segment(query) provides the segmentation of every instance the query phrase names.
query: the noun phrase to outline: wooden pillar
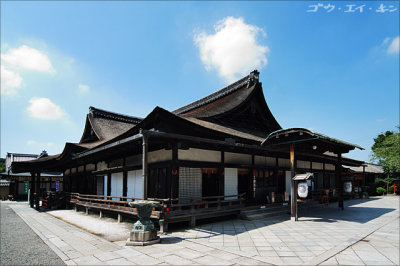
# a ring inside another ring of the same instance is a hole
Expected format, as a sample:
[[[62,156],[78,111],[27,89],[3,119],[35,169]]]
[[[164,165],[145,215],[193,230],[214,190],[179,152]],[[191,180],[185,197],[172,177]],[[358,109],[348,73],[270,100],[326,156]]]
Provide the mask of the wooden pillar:
[[[33,208],[34,206],[34,195],[35,191],[36,177],[36,173],[32,172],[31,171],[30,188],[30,192],[29,197],[30,207]]]
[[[361,184],[362,182],[362,186],[366,186],[367,185],[366,180],[366,174],[365,169],[366,165],[363,165],[363,171],[362,178],[363,176],[362,180]]]
[[[343,191],[342,172],[342,160],[341,153],[338,153],[336,166],[335,167],[335,176],[336,192],[338,200],[338,205],[339,209],[344,210],[343,195]]]
[[[124,171],[123,174],[123,197],[127,197],[127,171]],[[126,201],[126,199],[122,199],[125,201]]]
[[[193,216],[191,216],[190,221],[190,225],[191,227],[195,227],[196,225],[196,218],[193,214]]]
[[[143,195],[144,199],[147,199],[148,173],[148,157],[148,139],[144,132],[141,129],[140,131],[142,135],[142,166],[143,184]]]
[[[111,196],[111,173],[108,173],[107,178],[107,196]]]
[[[298,220],[297,209],[297,182],[292,179],[294,178],[296,169],[295,168],[295,148],[294,144],[290,144],[290,156],[291,176],[291,220],[297,221]]]
[[[72,182],[72,168],[69,168],[69,181],[68,179],[69,185],[69,192],[75,192],[73,191],[72,190],[72,185],[73,187]]]
[[[40,190],[40,172],[39,172],[37,173],[36,174],[35,194],[36,194],[35,201],[35,206],[37,210],[39,210],[39,206]]]
[[[171,143],[172,147],[172,155],[171,174],[171,190],[170,197],[171,199],[179,197],[179,171],[178,152],[178,147],[176,142],[173,142]]]

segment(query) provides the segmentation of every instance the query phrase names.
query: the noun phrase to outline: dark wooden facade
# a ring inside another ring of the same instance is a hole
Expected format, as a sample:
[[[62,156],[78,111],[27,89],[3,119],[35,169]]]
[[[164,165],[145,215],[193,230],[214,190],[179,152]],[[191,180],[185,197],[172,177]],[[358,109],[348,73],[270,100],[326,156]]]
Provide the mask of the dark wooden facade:
[[[282,195],[286,192],[290,194],[291,179],[296,172],[312,172],[322,175],[323,182],[331,182],[331,175],[335,179],[337,187],[341,177],[340,171],[342,164],[359,167],[363,162],[341,157],[342,154],[358,146],[302,129],[283,130],[270,111],[264,97],[261,83],[258,78],[258,71],[254,72],[221,90],[172,112],[157,107],[144,119],[114,113],[91,107],[87,117],[84,131],[80,143],[67,143],[61,154],[31,161],[12,164],[14,171],[29,171],[34,176],[43,171],[53,171],[58,170],[64,172],[64,190],[68,192],[116,197],[154,198],[176,200],[183,202],[188,198],[201,200],[205,197],[222,197],[243,194],[247,204],[258,203],[265,203],[271,192]],[[292,157],[288,146],[295,143],[297,156]]]

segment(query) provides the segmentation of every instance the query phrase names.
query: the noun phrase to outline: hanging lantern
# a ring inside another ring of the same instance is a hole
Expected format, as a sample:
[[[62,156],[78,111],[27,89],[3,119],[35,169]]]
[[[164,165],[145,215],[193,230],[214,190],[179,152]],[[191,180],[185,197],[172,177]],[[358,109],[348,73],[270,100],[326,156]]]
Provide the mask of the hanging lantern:
[[[298,183],[298,196],[301,198],[306,198],[308,195],[308,186],[306,182],[302,182]]]
[[[345,182],[344,183],[344,192],[348,193],[352,192],[352,183],[349,181]]]

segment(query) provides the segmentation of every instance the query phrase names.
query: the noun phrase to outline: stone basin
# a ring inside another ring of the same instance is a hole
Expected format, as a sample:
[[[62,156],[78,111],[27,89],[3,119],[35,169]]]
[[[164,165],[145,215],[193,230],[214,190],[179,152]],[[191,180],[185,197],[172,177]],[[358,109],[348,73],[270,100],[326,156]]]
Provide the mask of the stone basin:
[[[140,201],[128,202],[129,206],[137,209],[137,215],[139,219],[133,226],[133,228],[130,234],[130,238],[127,241],[126,245],[148,245],[160,242],[160,238],[157,236],[157,232],[152,221],[150,219],[153,208],[154,207],[160,206],[160,203],[156,201],[144,200],[138,200]]]

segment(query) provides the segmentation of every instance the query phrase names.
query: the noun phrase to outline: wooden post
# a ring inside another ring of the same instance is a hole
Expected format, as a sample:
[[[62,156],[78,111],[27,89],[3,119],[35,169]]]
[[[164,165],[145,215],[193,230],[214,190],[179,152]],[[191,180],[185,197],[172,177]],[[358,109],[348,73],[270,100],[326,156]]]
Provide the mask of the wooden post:
[[[127,197],[127,171],[124,171],[123,174],[123,197]],[[128,199],[123,199],[121,200],[125,201]]]
[[[366,165],[363,165],[363,175],[362,182],[362,186],[365,186],[366,184],[366,176],[365,169]]]
[[[291,220],[297,221],[298,220],[297,209],[297,187],[296,189],[297,181],[296,183],[293,179],[295,175],[295,148],[294,144],[290,144],[290,155],[291,175]]]
[[[149,140],[141,128],[140,132],[142,135],[142,166],[143,184],[143,197],[146,201],[147,197],[147,191],[148,173],[148,164],[147,166],[148,159],[147,161],[148,153],[148,148],[147,141]]]
[[[171,180],[170,184],[171,184],[170,194],[168,198],[172,199],[178,196],[179,192],[179,174],[178,155],[178,150],[177,143],[175,142],[171,142],[172,155],[171,166],[171,174],[170,176]]]
[[[105,196],[111,196],[111,173],[108,173],[107,176],[107,195]]]
[[[40,208],[39,204],[40,194],[40,172],[39,172],[35,175],[37,175],[36,179],[35,190],[36,194],[35,201],[36,209],[39,210]]]
[[[196,217],[195,216],[191,216],[190,225],[191,227],[195,227],[196,225]]]
[[[343,190],[342,173],[342,160],[341,153],[338,153],[337,162],[335,168],[335,174],[336,174],[335,178],[336,188],[336,192],[338,200],[338,205],[339,209],[344,210],[343,194]]]
[[[18,196],[18,182],[19,184],[18,179],[18,177],[15,177],[14,180],[15,181],[14,184],[14,193],[13,191],[14,197],[13,195],[14,200],[16,200]]]
[[[36,173],[32,172],[31,174],[30,187],[30,192],[29,196],[30,206],[32,209],[34,206],[34,195],[35,191],[36,177]]]

